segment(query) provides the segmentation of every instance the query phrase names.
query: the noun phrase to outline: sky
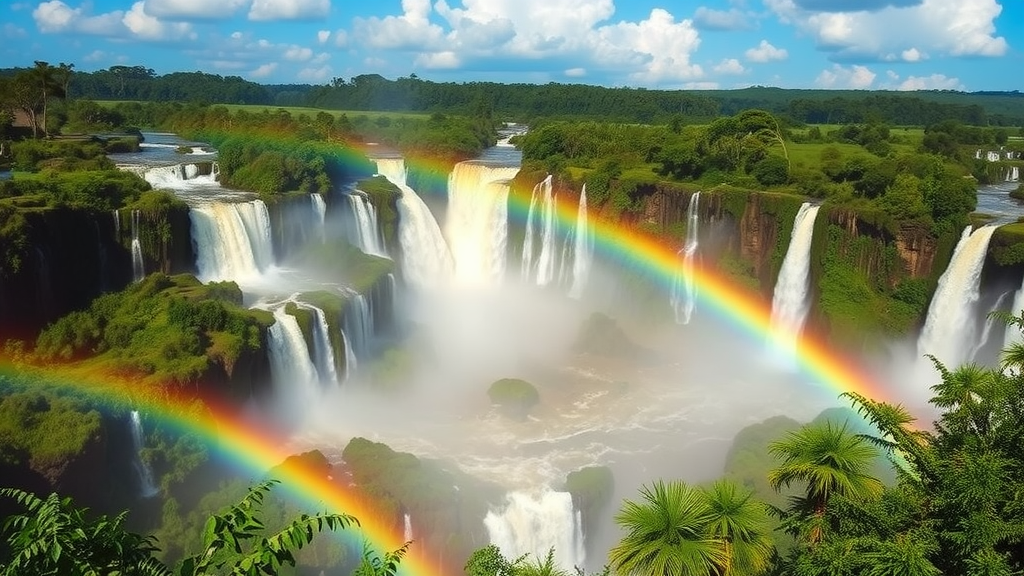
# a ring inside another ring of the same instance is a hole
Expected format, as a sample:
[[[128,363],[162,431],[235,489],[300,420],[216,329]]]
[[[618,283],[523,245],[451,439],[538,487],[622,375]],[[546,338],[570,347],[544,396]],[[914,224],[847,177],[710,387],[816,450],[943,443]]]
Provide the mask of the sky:
[[[912,90],[943,89],[970,91],[1024,89],[1024,0],[193,0],[50,0],[42,2],[7,1],[0,9],[0,67],[31,66],[35,60],[74,63],[76,70],[93,71],[116,65],[145,66],[160,74],[188,70],[235,76],[266,84],[293,83],[322,84],[373,72],[391,79],[413,75],[438,82],[568,83],[670,89],[731,89],[755,85],[800,88]]]

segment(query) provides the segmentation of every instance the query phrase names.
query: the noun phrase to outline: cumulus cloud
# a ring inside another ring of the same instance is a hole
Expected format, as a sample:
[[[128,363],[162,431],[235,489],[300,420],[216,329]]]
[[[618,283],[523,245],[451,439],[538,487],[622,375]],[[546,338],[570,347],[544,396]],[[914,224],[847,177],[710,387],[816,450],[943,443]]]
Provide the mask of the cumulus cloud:
[[[884,87],[902,91],[927,90],[957,90],[962,91],[967,90],[957,77],[949,77],[943,74],[935,73],[928,76],[910,76],[901,80],[900,76],[892,70],[887,70],[887,76],[890,82]]]
[[[331,77],[333,69],[328,65],[317,67],[310,67],[304,68],[298,72],[297,77],[300,80],[307,82],[321,82]]]
[[[693,20],[696,27],[703,30],[725,31],[729,31],[746,29],[750,27],[747,16],[742,12],[734,8],[726,11],[717,10],[701,6],[696,9]]]
[[[777,48],[771,44],[766,40],[761,40],[758,46],[749,49],[745,51],[745,55],[748,61],[765,63],[764,62],[785,60],[788,56],[788,50]]]
[[[579,67],[573,67],[575,68],[566,69],[563,74],[568,77],[577,78],[584,77],[587,73],[585,68]]]
[[[194,39],[196,35],[190,24],[183,22],[165,22],[146,13],[143,1],[135,2],[128,12],[117,10],[97,15],[89,15],[84,7],[72,8],[61,0],[51,0],[39,4],[33,11],[32,15],[38,29],[44,33],[73,33],[93,35],[115,38],[128,38],[149,41],[170,41],[186,39]]]
[[[150,15],[163,18],[182,20],[201,19],[224,19],[233,16],[239,9],[248,4],[249,0],[144,0],[145,12]]]
[[[718,82],[708,81],[696,81],[684,83],[683,88],[689,90],[716,90],[720,88],[720,84]]]
[[[96,49],[82,57],[85,62],[98,62],[103,60],[108,57],[106,53],[101,50]]]
[[[713,71],[720,74],[741,74],[747,71],[737,59],[725,59],[715,66],[713,67]]]
[[[282,56],[285,60],[294,61],[306,61],[313,57],[313,52],[310,48],[292,45],[286,48]]]
[[[831,58],[838,61],[884,61],[913,48],[921,53],[955,56],[1002,56],[1009,50],[1005,38],[995,35],[995,20],[1003,9],[997,0],[921,0],[917,2],[872,0],[850,6],[851,2],[835,0],[765,0],[765,4],[782,22],[792,24],[814,38],[819,48],[832,53]]]
[[[331,4],[330,0],[253,0],[248,15],[248,19],[258,21],[291,20],[318,20],[326,18],[330,12]]]
[[[349,36],[347,31],[343,29],[340,29],[334,33],[334,45],[340,48],[344,48],[348,46],[349,40]]]
[[[845,67],[835,63],[830,69],[823,70],[816,78],[815,85],[820,88],[829,89],[870,89],[877,75],[863,65],[856,65]]]
[[[901,59],[907,62],[917,62],[927,58],[928,56],[915,48],[912,47],[901,52]]]
[[[275,61],[271,63],[267,63],[259,66],[254,70],[250,71],[249,75],[253,78],[264,78],[269,76],[274,73],[278,65]]]
[[[402,0],[403,14],[399,16],[393,16],[362,18],[355,18],[353,22],[353,31],[362,43],[374,48],[385,49],[402,49],[430,51],[439,47],[444,34],[440,26],[430,22],[428,16],[431,10],[429,0]]]
[[[700,46],[700,38],[690,20],[675,21],[670,13],[662,9],[653,9],[647,19],[636,23],[622,22],[597,29],[596,55],[599,62],[617,62],[634,68],[639,62],[639,69],[629,75],[631,79],[644,83],[657,84],[698,79],[704,74],[700,65],[690,63],[690,56]]]
[[[327,30],[320,30],[317,34],[317,39],[320,44],[326,43],[329,39],[331,35],[331,31]]]

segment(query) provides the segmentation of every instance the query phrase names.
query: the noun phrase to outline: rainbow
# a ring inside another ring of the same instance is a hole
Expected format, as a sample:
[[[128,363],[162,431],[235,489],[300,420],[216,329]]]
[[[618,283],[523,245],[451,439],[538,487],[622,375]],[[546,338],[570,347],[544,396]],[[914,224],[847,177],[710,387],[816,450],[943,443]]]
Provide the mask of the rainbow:
[[[279,465],[289,456],[284,438],[243,420],[230,410],[210,404],[199,410],[192,402],[157,393],[142,397],[125,378],[106,374],[87,374],[70,366],[28,371],[0,357],[0,374],[31,379],[86,394],[98,400],[137,409],[162,422],[205,439],[219,451],[255,474],[261,474]],[[295,467],[279,469],[284,488],[306,502],[329,511],[352,514],[360,520],[360,534],[379,551],[393,551],[403,544],[402,535],[377,513],[373,505],[319,472]],[[693,280],[699,290],[701,309],[710,309],[755,341],[769,341],[773,338],[770,326],[770,304],[758,295],[745,290],[711,268],[695,269]],[[637,229],[599,218],[592,218],[596,249],[608,256],[631,263],[668,287],[680,270],[677,248]],[[855,392],[870,398],[884,399],[887,395],[883,387],[854,362],[829,348],[823,339],[813,334],[805,334],[798,340],[796,360],[800,368],[820,384],[830,387],[838,393]],[[432,554],[414,543],[400,567],[401,573],[422,576],[437,576],[462,567],[443,567]],[[578,206],[574,201],[557,201],[556,213],[560,226],[574,226]],[[515,215],[524,219],[529,206],[529,195],[510,194],[509,205]]]

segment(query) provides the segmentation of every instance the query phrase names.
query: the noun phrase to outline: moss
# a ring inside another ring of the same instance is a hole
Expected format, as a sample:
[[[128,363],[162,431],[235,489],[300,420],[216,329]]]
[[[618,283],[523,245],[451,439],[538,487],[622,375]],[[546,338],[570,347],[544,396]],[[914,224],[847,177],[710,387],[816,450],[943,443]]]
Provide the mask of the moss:
[[[575,508],[581,511],[584,527],[588,531],[596,526],[603,510],[610,502],[614,491],[614,477],[610,468],[603,466],[590,466],[569,473],[566,477],[564,489],[572,495]]]
[[[989,250],[992,257],[1000,266],[1011,266],[1024,263],[1024,223],[1018,222],[998,227],[991,237]]]
[[[312,291],[299,294],[298,299],[319,308],[324,314],[328,329],[328,335],[335,363],[335,369],[339,375],[344,375],[347,368],[343,342],[341,337],[343,312],[347,304],[347,298],[338,293],[323,291]]]
[[[313,311],[299,306],[293,302],[288,302],[285,306],[285,313],[295,318],[305,341],[307,350],[311,351],[315,349],[314,324],[316,322]]]
[[[374,286],[386,275],[395,271],[395,262],[389,259],[365,254],[344,240],[340,239],[323,243],[311,243],[291,258],[293,263],[306,269],[315,271],[323,280],[343,284],[367,296]]]
[[[493,404],[498,405],[503,413],[508,416],[519,419],[525,419],[531,408],[540,402],[540,397],[535,387],[530,383],[520,379],[506,378],[493,382],[488,389],[488,396]]]

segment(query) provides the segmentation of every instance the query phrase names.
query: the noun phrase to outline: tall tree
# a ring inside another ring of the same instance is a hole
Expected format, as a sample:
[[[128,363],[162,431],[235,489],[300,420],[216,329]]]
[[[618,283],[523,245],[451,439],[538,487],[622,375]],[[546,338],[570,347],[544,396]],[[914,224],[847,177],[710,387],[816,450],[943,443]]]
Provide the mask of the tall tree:
[[[830,499],[837,494],[853,499],[878,497],[882,494],[883,484],[869,473],[877,452],[867,440],[848,431],[845,423],[839,427],[830,421],[821,423],[809,424],[770,445],[769,452],[782,459],[781,465],[769,472],[769,482],[777,491],[796,482],[806,483],[805,495],[794,498],[787,513],[787,520],[803,534],[811,545],[819,543],[824,537],[825,517]]]
[[[35,67],[29,70],[31,80],[42,108],[42,127],[44,136],[48,135],[47,115],[48,101],[50,97],[63,98],[64,90],[58,79],[58,70],[45,61],[35,61]]]
[[[753,498],[753,493],[740,487],[733,481],[720,479],[703,491],[710,509],[710,518],[707,530],[708,534],[722,541],[726,554],[726,563],[720,571],[721,576],[732,576],[736,575],[753,576],[764,573],[768,568],[775,551],[774,545],[769,535],[770,531],[766,506]]]

